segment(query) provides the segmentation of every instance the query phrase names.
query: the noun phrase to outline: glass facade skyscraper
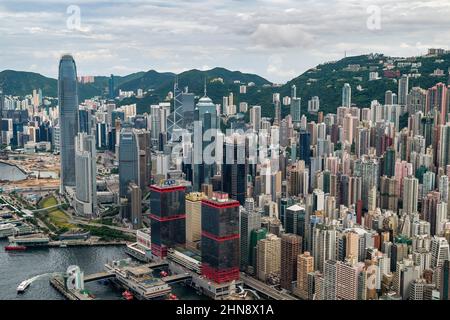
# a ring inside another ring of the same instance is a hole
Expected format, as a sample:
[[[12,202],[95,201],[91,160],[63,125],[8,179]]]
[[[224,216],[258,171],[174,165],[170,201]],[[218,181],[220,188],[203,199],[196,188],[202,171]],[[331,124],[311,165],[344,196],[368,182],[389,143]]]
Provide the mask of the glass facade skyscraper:
[[[210,179],[214,176],[216,166],[213,164],[206,164],[203,158],[203,153],[205,149],[212,141],[194,141],[194,158],[193,181],[193,185],[194,191],[200,191],[202,183],[210,183]],[[215,105],[205,92],[205,96],[200,99],[194,112],[194,119],[202,123],[201,132],[199,132],[202,136],[210,129],[214,130],[219,129],[217,113]],[[194,133],[195,135],[195,128]]]
[[[95,216],[97,213],[97,199],[96,176],[97,171],[96,166],[96,154],[95,139],[92,135],[88,135],[84,132],[77,135],[75,148],[76,156],[76,181],[75,210],[79,215],[88,216]]]
[[[120,134],[119,151],[119,180],[120,185],[119,192],[121,199],[127,196],[128,183],[132,182],[136,184],[136,185],[140,185],[139,158],[139,149],[137,136],[133,129],[127,123],[122,130]]]
[[[311,137],[309,132],[307,131],[300,131],[299,136],[299,158],[305,162],[305,165],[309,167],[311,162],[310,156],[311,156],[310,146],[311,144]]]
[[[169,180],[161,185],[152,185],[150,188],[150,208],[151,230],[151,244],[152,254],[159,257],[165,257],[167,254],[167,249],[179,245],[184,245],[186,241],[186,208],[185,203],[186,187],[182,185],[167,183],[173,180]]]
[[[78,130],[78,100],[77,73],[75,61],[71,55],[63,55],[60,61],[59,68],[58,91],[59,113],[60,139],[61,169],[60,173],[61,191],[68,186],[74,187],[76,185],[75,172],[75,140]]]
[[[212,199],[202,201],[202,238],[201,242],[202,246],[202,274],[207,278],[212,280],[217,283],[222,283],[239,279],[240,253],[239,212],[239,202],[234,200],[228,199],[227,193],[215,192]]]
[[[239,201],[241,205],[244,205],[245,201],[247,185],[247,166],[245,156],[245,136],[237,134],[225,138],[224,149],[223,155],[224,159],[222,167],[222,191],[228,193],[232,199]]]

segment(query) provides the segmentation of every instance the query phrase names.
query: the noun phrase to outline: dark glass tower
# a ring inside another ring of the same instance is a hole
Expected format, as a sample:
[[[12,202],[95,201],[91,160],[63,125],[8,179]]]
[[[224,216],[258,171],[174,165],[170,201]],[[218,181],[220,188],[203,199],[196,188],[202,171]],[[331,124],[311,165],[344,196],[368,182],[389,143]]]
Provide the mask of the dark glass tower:
[[[115,96],[115,79],[113,74],[111,74],[111,75],[108,82],[108,89],[109,99],[114,100]]]
[[[121,198],[127,197],[127,191],[129,183],[134,183],[139,186],[140,182],[139,161],[139,152],[138,139],[135,133],[129,124],[125,124],[120,134],[119,151],[119,193]]]
[[[310,167],[310,133],[307,131],[302,130],[299,134],[299,154],[300,160],[304,161],[306,166]]]
[[[203,156],[204,149],[215,139],[213,137],[211,141],[194,141],[194,155],[193,178],[193,187],[194,191],[201,191],[201,185],[205,183],[210,183],[211,178],[215,175],[216,165],[205,163]],[[200,99],[194,112],[194,119],[202,124],[201,132],[199,132],[202,136],[210,129],[214,130],[219,129],[216,107],[210,98],[206,96],[206,91],[205,96]]]
[[[237,134],[225,138],[224,151],[223,153],[224,159],[222,167],[222,191],[228,193],[232,199],[239,201],[241,205],[245,204],[247,184],[247,169],[245,153],[245,137]]]
[[[239,202],[234,200],[228,199],[227,193],[215,192],[212,199],[202,201],[202,213],[201,217],[202,235],[201,243],[202,259],[202,275],[211,280],[217,283],[222,283],[239,279],[240,253],[239,214]]]
[[[152,185],[150,188],[150,208],[151,230],[151,245],[152,255],[164,258],[167,254],[167,249],[179,245],[184,245],[186,241],[186,225],[185,202],[186,187],[179,184],[173,184],[173,180],[169,180],[161,185]]]
[[[59,111],[60,139],[61,169],[60,175],[61,187],[62,192],[66,186],[75,186],[76,182],[75,175],[75,138],[78,132],[78,102],[77,79],[77,73],[75,61],[71,55],[64,55],[60,61],[59,68],[58,91]]]
[[[384,175],[391,177],[395,175],[395,165],[396,157],[395,150],[392,148],[388,148],[385,153],[383,159],[384,165],[383,167]]]

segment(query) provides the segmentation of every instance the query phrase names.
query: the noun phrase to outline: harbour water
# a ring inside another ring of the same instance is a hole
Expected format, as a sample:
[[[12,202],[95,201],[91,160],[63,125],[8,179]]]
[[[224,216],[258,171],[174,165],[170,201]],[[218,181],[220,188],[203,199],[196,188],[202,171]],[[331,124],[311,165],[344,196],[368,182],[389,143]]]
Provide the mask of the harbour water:
[[[5,181],[18,181],[23,180],[27,178],[27,174],[17,167],[17,166],[2,162],[0,162],[0,180]]]
[[[0,300],[24,299],[37,300],[59,300],[64,299],[49,283],[49,275],[40,277],[30,285],[24,294],[17,294],[16,289],[20,282],[35,276],[58,272],[65,272],[68,266],[77,264],[86,275],[103,271],[104,264],[108,261],[129,257],[125,254],[123,246],[89,247],[48,248],[36,249],[32,249],[22,252],[5,252],[3,248],[7,244],[7,240],[0,240]],[[94,294],[97,299],[116,300],[121,298],[121,292],[113,288],[113,286],[101,284],[97,282],[93,282],[85,284],[85,288]],[[180,299],[205,299],[205,297],[198,296],[194,290],[177,284],[173,286],[173,293],[177,295]]]

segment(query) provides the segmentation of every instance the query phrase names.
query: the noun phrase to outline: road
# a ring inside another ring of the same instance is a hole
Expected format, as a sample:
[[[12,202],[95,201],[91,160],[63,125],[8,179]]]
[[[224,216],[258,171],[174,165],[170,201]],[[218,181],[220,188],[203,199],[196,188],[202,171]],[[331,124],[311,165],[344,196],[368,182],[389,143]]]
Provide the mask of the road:
[[[59,203],[59,204],[52,206],[47,207],[33,210],[29,210],[35,213],[39,212],[44,211],[50,210],[55,208],[59,208],[67,203]]]
[[[288,294],[280,292],[275,289],[256,279],[249,276],[244,273],[241,273],[241,279],[244,283],[244,284],[269,297],[276,300],[298,300],[298,299]]]
[[[136,230],[126,228],[115,226],[102,224],[94,223],[85,220],[77,219],[76,217],[72,217],[70,221],[69,222],[73,224],[78,224],[90,226],[99,227],[106,227],[115,230],[134,235],[136,235]]]
[[[59,186],[37,186],[33,187],[29,186],[22,186],[24,187],[18,186],[8,186],[3,188],[3,192],[7,193],[15,191],[18,192],[36,192],[47,191],[51,191],[59,189]]]

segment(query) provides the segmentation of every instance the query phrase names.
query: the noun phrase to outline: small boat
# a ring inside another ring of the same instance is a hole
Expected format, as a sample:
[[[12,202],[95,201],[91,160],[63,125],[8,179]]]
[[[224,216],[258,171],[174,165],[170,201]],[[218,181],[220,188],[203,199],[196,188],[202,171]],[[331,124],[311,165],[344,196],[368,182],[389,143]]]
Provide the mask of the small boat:
[[[161,271],[160,274],[161,277],[167,277],[168,275],[169,274],[165,271]]]
[[[18,245],[8,245],[10,246],[5,246],[5,251],[23,251],[27,249],[27,247],[26,246]]]
[[[170,293],[172,294],[169,294],[168,299],[169,300],[178,300],[178,297],[174,294]]]
[[[122,293],[122,297],[126,300],[133,300],[134,296],[133,295],[130,291],[127,290]]]
[[[25,280],[21,282],[17,288],[17,293],[24,293],[26,289],[30,286],[31,282],[30,280]]]

